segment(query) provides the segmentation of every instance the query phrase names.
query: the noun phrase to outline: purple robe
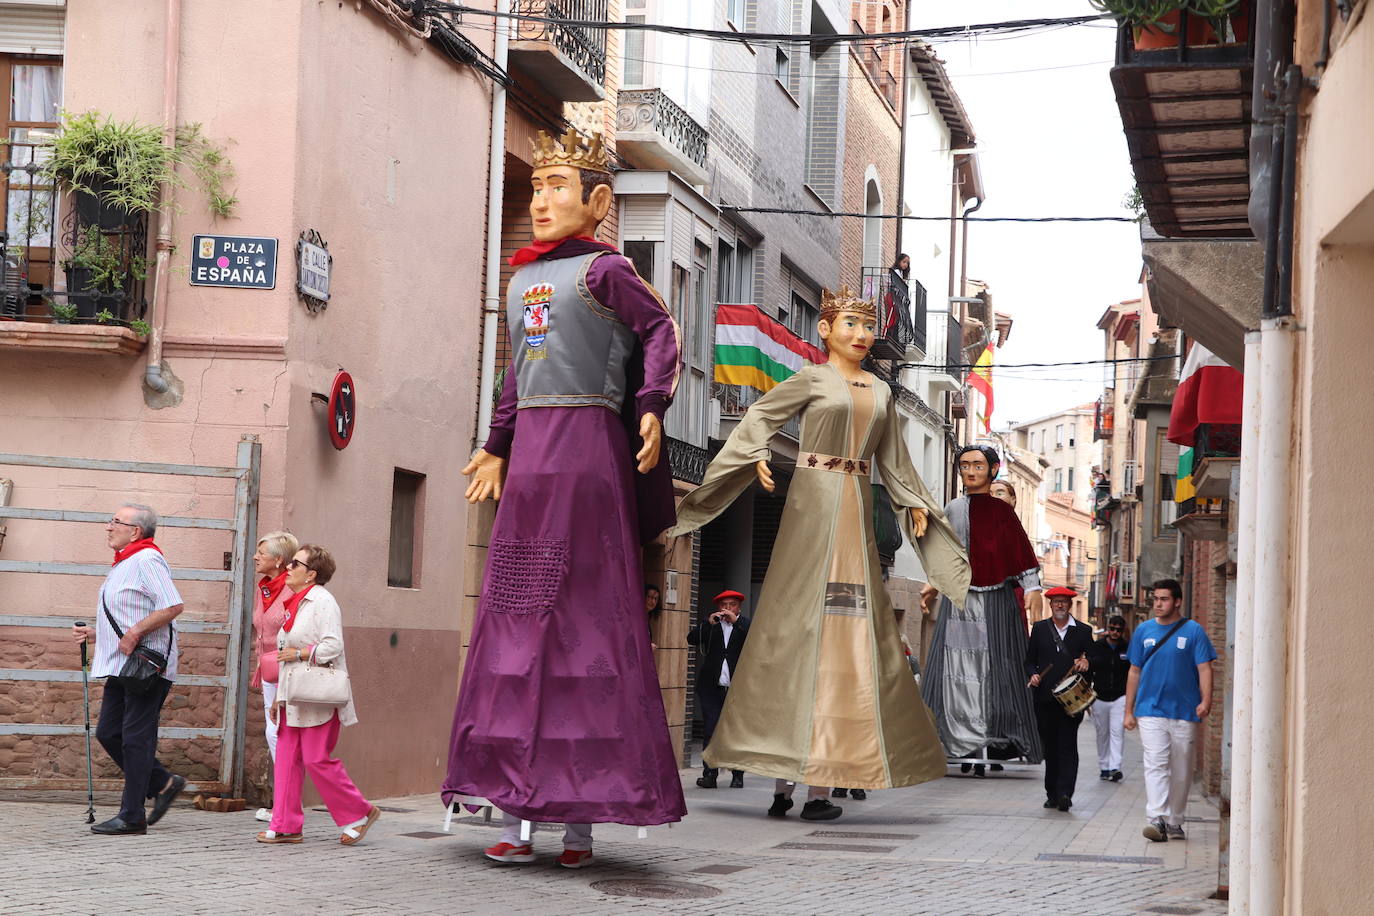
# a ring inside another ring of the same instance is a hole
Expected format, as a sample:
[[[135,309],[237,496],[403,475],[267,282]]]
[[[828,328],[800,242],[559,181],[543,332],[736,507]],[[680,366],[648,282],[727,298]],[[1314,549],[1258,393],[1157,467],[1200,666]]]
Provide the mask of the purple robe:
[[[441,793],[447,804],[454,795],[483,796],[504,811],[532,821],[650,825],[680,820],[685,806],[643,615],[640,541],[654,538],[672,519],[670,488],[667,512],[642,505],[637,493],[647,482],[633,467],[638,417],[649,411],[662,419],[677,383],[680,359],[679,331],[665,307],[622,256],[594,260],[587,273],[587,288],[639,336],[642,372],[629,371],[631,421],[601,406],[517,408],[516,373],[508,371],[485,451],[509,459],[505,485],[492,530],[489,558],[453,724],[448,773]],[[568,241],[543,257],[567,257],[595,250],[589,243]]]

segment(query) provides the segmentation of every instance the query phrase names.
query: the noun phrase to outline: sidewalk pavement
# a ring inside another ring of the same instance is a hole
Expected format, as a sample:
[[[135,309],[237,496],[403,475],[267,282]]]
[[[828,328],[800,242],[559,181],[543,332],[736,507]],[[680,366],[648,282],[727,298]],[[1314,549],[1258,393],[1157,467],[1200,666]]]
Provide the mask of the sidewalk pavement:
[[[6,833],[0,913],[41,914],[169,913],[186,914],[362,913],[507,914],[666,912],[753,914],[1027,914],[1224,913],[1225,904],[1208,899],[1217,887],[1217,810],[1194,793],[1184,842],[1152,843],[1142,837],[1144,796],[1138,737],[1128,732],[1124,783],[1098,780],[1092,724],[1086,720],[1080,732],[1080,777],[1073,810],[1044,810],[1041,767],[1012,767],[983,779],[958,775],[908,789],[875,791],[864,801],[842,800],[842,818],[816,824],[797,819],[806,788],[797,787],[797,805],[785,819],[767,818],[773,780],[746,775],[744,789],[702,790],[693,784],[700,771],[682,771],[690,816],[676,826],[651,828],[641,841],[632,827],[599,824],[595,836],[596,865],[576,871],[557,868],[561,826],[536,826],[537,864],[499,866],[481,857],[481,849],[496,842],[498,829],[477,816],[456,817],[450,835],[440,832],[444,812],[436,794],[375,801],[385,812],[359,847],[343,847],[324,808],[308,811],[303,845],[258,845],[252,811],[226,814],[195,811],[186,795],[145,837],[96,837],[84,822],[85,799],[70,795],[0,794]],[[117,795],[97,795],[98,820],[115,814]]]

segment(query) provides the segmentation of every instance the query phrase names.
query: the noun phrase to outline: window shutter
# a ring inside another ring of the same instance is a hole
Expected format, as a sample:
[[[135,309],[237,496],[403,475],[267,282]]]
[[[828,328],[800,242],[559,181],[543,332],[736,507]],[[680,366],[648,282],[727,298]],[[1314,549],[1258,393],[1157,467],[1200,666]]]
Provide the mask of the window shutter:
[[[62,55],[64,46],[64,11],[62,7],[42,5],[14,5],[0,2],[0,52],[9,53]]]

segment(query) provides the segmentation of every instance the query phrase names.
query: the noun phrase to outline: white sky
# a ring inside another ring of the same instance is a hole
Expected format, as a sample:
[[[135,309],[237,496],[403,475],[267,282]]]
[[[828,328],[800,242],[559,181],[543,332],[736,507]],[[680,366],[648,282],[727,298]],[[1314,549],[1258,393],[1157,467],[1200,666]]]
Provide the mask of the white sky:
[[[968,113],[977,136],[987,200],[978,216],[1128,216],[1120,204],[1134,183],[1109,73],[1115,45],[1113,28],[1094,25],[1005,37],[935,43]],[[1007,346],[995,354],[995,364],[1100,359],[1103,340],[1095,322],[1109,304],[1139,297],[1140,245],[1135,224],[1090,223],[1086,224],[977,224],[970,227],[968,275],[988,283],[997,309],[1015,320]],[[1005,428],[1009,421],[1024,422],[1098,398],[1103,387],[1101,366],[1035,370],[994,370],[994,428]],[[1092,14],[1086,0],[920,0],[912,4],[912,28]]]

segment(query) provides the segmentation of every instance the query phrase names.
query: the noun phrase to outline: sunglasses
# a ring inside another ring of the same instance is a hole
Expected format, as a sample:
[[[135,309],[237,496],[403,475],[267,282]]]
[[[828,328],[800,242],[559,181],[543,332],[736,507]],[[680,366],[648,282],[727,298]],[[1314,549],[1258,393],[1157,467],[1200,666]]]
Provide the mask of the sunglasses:
[[[286,569],[304,568],[313,571],[314,568],[294,558],[286,563]]]

